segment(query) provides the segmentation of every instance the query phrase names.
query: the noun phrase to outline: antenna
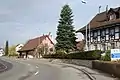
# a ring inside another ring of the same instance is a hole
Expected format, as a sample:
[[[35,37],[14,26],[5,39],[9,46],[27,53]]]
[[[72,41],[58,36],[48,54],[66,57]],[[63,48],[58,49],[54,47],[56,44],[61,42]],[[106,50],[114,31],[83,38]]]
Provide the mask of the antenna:
[[[108,4],[106,7],[106,12],[108,12]]]
[[[99,15],[101,11],[101,6],[99,6]]]
[[[48,35],[51,35],[51,33],[50,31]]]
[[[108,4],[106,7],[106,16],[108,22],[108,15],[107,17],[108,9]]]

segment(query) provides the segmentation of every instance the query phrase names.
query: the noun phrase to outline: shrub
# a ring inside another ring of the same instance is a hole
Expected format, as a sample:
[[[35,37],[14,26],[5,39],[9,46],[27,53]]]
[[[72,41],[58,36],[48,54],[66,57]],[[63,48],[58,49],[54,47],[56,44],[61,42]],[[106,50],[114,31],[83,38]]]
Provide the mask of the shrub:
[[[67,55],[63,50],[60,50],[56,51],[56,54],[51,54],[42,56],[45,58],[57,58],[62,59],[66,58],[66,54]]]
[[[111,61],[110,52],[110,50],[107,50],[104,57],[103,55],[101,58],[103,61]]]
[[[97,50],[95,50],[93,51],[79,52],[68,54],[63,53],[65,52],[56,52],[56,54],[45,55],[42,57],[47,58],[52,58],[65,59],[78,59],[89,60],[93,60],[100,59],[101,55],[101,51]]]
[[[69,56],[73,59],[78,59],[91,60],[100,59],[101,55],[100,56],[101,51],[97,50],[92,51],[80,52],[69,54],[67,55]]]
[[[9,54],[9,56],[18,56],[18,54]]]

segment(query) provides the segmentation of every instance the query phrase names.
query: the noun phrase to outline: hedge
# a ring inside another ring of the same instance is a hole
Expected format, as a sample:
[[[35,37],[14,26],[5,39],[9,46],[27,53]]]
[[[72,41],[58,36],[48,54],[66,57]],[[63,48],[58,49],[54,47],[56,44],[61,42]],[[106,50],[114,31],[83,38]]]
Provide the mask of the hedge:
[[[99,50],[94,50],[92,51],[78,52],[69,54],[59,53],[54,54],[44,55],[43,58],[49,58],[62,59],[76,59],[89,60],[97,60],[101,58],[101,51]]]

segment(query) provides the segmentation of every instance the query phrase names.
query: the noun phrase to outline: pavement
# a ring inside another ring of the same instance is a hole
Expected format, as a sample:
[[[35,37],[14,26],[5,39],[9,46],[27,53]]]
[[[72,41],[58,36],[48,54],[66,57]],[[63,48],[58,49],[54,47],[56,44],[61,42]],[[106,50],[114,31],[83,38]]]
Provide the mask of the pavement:
[[[13,66],[11,63],[7,62],[4,61],[0,59],[0,73],[10,70]]]
[[[24,59],[10,58],[2,57],[4,58],[0,58],[1,59],[8,62],[8,63],[12,63],[13,67],[10,70],[6,71],[5,72],[0,74],[0,80],[120,80],[116,78],[113,78],[113,77],[109,75],[86,67],[73,65],[71,64],[60,63],[59,61],[59,63],[55,61],[51,62],[48,61],[50,60],[42,59]]]
[[[19,59],[13,58],[9,58],[3,57],[5,58],[0,58],[2,60],[6,61],[10,63],[12,63],[13,67],[9,70],[2,73],[0,73],[0,80],[90,80],[88,76],[81,71],[78,70],[71,67],[64,67],[63,65],[53,64],[49,62],[46,62],[38,60],[33,60],[27,59],[29,60]]]

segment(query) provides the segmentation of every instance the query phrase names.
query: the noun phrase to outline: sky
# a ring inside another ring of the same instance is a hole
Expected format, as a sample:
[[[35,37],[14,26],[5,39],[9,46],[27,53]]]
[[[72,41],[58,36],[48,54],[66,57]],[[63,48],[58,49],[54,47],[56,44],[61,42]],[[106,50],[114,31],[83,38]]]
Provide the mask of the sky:
[[[3,46],[4,46],[5,41],[8,40],[10,45],[15,45],[20,43],[24,43],[28,40],[32,38],[34,38],[40,36],[44,34],[48,34],[50,31],[54,39],[56,37],[56,33],[59,17],[60,12],[62,8],[65,4],[69,4],[73,12],[74,18],[74,26],[77,31],[79,29],[88,23],[98,12],[98,7],[101,6],[101,12],[106,10],[106,5],[108,5],[110,9],[111,8],[120,7],[120,0],[86,0],[87,4],[83,4],[82,5],[81,0],[0,0],[0,38],[0,47]],[[78,33],[79,39],[81,39],[81,35],[79,34]]]

